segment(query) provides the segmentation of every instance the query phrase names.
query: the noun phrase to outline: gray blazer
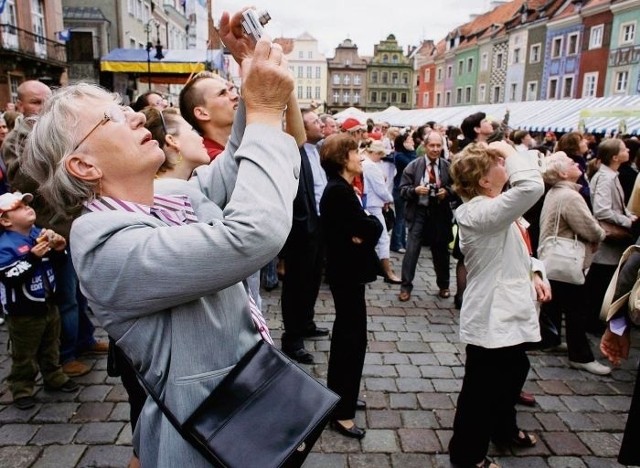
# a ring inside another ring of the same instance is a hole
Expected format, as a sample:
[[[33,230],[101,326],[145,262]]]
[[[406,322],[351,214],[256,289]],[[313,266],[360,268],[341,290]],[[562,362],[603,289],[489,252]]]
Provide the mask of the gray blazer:
[[[602,163],[599,169],[590,181],[590,190],[593,209],[593,213],[596,219],[605,221],[625,227],[630,228],[632,223],[629,212],[625,206],[624,199],[624,194],[618,178],[618,173]],[[608,265],[617,265],[626,246],[615,245],[607,242],[601,242],[593,258],[593,263]]]
[[[299,171],[299,153],[293,138],[268,126],[254,123],[246,128],[239,149],[232,155],[233,144],[210,165],[200,168],[188,184],[197,190],[189,194],[199,215],[197,193],[204,194],[220,206],[214,209],[209,202],[204,204],[211,222],[169,227],[155,217],[118,211],[85,213],[75,221],[71,233],[72,252],[82,289],[99,321],[181,421],[185,420],[259,338],[251,319],[246,291],[241,281],[277,255],[291,228],[292,202],[297,190]],[[143,465],[148,467],[209,466],[199,453],[184,441],[149,397],[144,407],[134,435],[134,443]]]

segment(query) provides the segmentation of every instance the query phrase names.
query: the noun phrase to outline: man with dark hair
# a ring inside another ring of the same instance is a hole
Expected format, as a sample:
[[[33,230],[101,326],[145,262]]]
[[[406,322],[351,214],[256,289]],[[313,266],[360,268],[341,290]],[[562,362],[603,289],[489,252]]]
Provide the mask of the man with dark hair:
[[[465,118],[462,123],[460,128],[465,138],[464,146],[473,142],[484,142],[492,134],[494,130],[490,121],[486,118],[486,114],[482,112],[477,112],[479,113],[472,114]]]
[[[320,164],[319,152],[316,145],[323,139],[323,123],[312,109],[303,109],[302,114],[307,141],[300,147],[301,161],[299,185],[293,208],[293,226],[280,256],[284,259],[285,273],[283,279],[281,303],[284,329],[282,337],[282,348],[283,352],[300,363],[313,364],[315,359],[304,347],[304,338],[311,337],[326,336],[330,332],[325,328],[318,328],[314,322],[314,309],[320,285],[323,254],[321,239],[319,217],[319,202],[327,182],[326,174]]]
[[[180,94],[179,100],[181,116],[203,136],[205,146],[211,160],[215,159],[224,149],[230,134],[235,114],[239,104],[239,97],[235,86],[221,77],[209,72],[201,72],[185,85]]]

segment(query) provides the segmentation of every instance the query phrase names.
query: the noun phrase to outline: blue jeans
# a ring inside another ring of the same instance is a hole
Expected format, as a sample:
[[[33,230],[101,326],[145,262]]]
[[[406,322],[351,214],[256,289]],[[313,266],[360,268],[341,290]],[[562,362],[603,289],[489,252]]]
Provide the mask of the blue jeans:
[[[390,249],[393,251],[397,251],[401,248],[406,248],[406,233],[405,210],[406,201],[401,197],[399,189],[394,188],[393,192],[395,215],[395,223],[392,231],[390,243]]]
[[[78,286],[78,279],[72,264],[71,257],[67,256],[65,261],[55,266],[54,271],[56,278],[56,295],[61,321],[60,350],[60,362],[64,363],[75,360],[80,352],[89,348],[95,344],[94,334],[95,328],[87,316],[87,301],[80,292]]]
[[[278,285],[279,281],[277,273],[277,269],[278,257],[276,257],[265,266],[261,269],[261,282],[263,287],[268,288],[273,288]]]

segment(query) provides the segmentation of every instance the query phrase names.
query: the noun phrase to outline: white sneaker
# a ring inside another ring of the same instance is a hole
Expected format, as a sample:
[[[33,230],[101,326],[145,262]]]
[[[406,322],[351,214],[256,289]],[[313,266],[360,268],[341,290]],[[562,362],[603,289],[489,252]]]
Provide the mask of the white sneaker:
[[[603,365],[596,361],[585,363],[581,363],[569,361],[570,366],[576,369],[584,370],[593,374],[600,375],[607,375],[611,373],[611,368],[607,366]]]

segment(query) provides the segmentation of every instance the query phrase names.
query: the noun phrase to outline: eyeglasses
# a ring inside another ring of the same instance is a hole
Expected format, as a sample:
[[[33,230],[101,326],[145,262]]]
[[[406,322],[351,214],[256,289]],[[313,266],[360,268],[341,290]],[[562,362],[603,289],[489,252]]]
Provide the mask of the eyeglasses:
[[[108,108],[104,113],[103,117],[80,141],[73,149],[72,153],[76,152],[79,147],[88,139],[90,135],[94,132],[100,127],[111,121],[115,123],[122,123],[126,121],[126,114],[134,112],[133,109],[127,106],[123,106],[113,105]]]

